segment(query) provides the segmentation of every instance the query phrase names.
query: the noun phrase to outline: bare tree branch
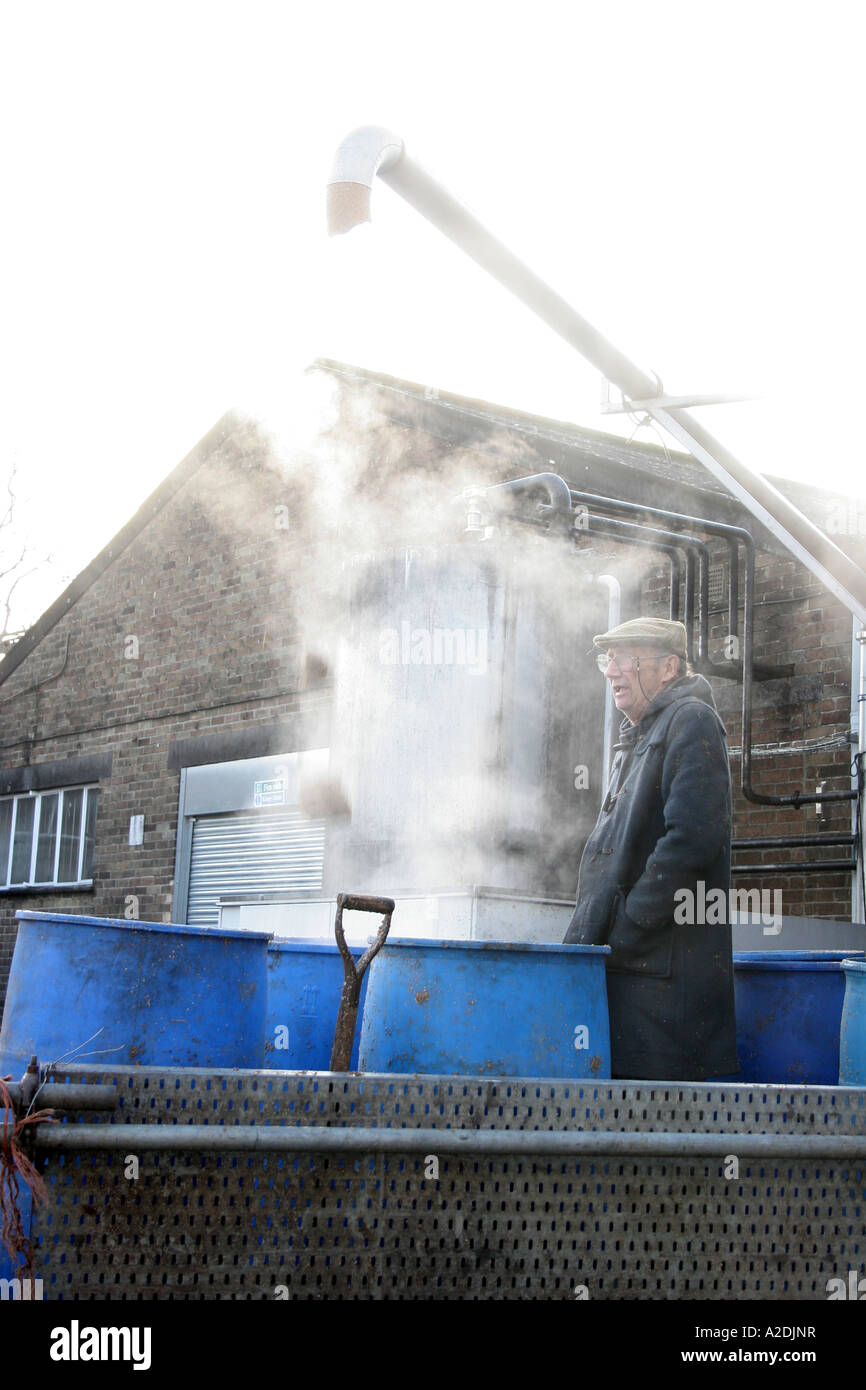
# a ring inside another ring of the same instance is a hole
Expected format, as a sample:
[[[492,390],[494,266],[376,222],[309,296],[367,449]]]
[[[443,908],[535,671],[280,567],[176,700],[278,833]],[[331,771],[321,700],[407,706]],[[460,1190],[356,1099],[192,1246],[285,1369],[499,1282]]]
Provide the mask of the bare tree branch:
[[[5,615],[2,630],[2,636],[6,636],[9,631],[9,622],[12,597],[17,586],[22,580],[37,571],[38,566],[34,566],[30,570],[24,571],[16,576],[1,602],[5,610]]]
[[[7,575],[12,574],[24,560],[26,555],[26,543],[22,548],[21,552],[17,560],[12,563],[6,570],[0,570],[0,584]]]
[[[0,530],[4,529],[11,524],[16,500],[16,495],[13,488],[13,482],[15,478],[17,470],[17,461],[12,464],[11,470],[6,480],[6,487],[9,500],[5,513],[0,523]]]
[[[45,561],[41,558],[27,568],[21,568],[29,558],[34,558],[28,542],[24,539],[15,558],[9,553],[12,547],[6,546],[6,554],[0,564],[0,657],[21,634],[17,629],[13,632],[10,628],[10,623],[15,593],[22,581],[34,574]],[[15,514],[19,499],[16,487],[18,464],[14,461],[5,479],[5,488],[8,500],[0,520],[0,533],[11,528],[14,537]],[[19,544],[16,540],[16,551]]]

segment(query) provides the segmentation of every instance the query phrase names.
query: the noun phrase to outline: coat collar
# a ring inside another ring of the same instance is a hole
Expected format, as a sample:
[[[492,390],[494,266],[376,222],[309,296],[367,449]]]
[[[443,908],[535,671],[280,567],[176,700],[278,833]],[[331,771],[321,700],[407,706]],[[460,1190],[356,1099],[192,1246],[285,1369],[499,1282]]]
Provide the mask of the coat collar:
[[[718,714],[712,690],[706,678],[699,674],[689,676],[681,676],[657,696],[656,696],[635,726],[625,716],[620,726],[617,747],[628,747],[649,733],[661,713],[672,704],[686,697],[696,697],[711,707]]]

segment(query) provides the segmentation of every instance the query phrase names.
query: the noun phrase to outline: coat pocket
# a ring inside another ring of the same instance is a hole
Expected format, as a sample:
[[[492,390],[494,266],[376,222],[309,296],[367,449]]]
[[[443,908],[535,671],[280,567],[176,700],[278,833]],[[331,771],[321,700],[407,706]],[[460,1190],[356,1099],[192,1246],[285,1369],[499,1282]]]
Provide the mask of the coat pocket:
[[[644,929],[629,917],[625,908],[625,892],[618,889],[613,902],[608,940],[612,951],[607,964],[607,970],[649,978],[670,978],[672,971],[674,923],[667,923],[661,928]]]

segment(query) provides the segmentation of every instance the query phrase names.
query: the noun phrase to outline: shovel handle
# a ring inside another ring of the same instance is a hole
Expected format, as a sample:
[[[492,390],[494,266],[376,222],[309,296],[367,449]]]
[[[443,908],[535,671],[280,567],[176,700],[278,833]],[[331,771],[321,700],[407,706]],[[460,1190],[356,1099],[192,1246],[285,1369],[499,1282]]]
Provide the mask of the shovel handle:
[[[363,911],[390,915],[394,911],[395,901],[389,898],[340,893],[337,897],[337,909]]]
[[[335,932],[337,943],[343,960],[344,978],[330,1066],[332,1071],[344,1071],[348,1069],[355,1032],[362,979],[369,965],[384,944],[389,932],[391,918],[395,905],[393,899],[340,893],[336,898]],[[356,963],[345,940],[342,923],[343,910],[381,912],[383,916],[375,941]]]
[[[390,919],[395,907],[395,900],[388,898],[339,893],[336,900],[335,931],[336,939],[343,961],[346,984],[357,981],[358,986],[369,965],[384,944],[390,928]],[[342,923],[343,910],[365,911],[383,914],[383,919],[375,941],[356,963],[346,943]]]

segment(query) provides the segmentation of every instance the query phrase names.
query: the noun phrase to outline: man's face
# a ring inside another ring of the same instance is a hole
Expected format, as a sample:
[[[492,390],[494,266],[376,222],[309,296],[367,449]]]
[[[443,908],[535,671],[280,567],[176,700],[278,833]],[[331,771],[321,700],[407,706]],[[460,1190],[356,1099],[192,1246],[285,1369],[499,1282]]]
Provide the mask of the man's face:
[[[641,645],[610,648],[606,654],[608,661],[604,673],[611,686],[614,702],[618,710],[634,724],[638,723],[655,696],[676,678],[678,667],[678,657],[661,652],[656,648]]]

